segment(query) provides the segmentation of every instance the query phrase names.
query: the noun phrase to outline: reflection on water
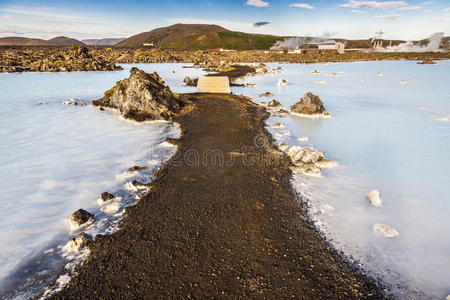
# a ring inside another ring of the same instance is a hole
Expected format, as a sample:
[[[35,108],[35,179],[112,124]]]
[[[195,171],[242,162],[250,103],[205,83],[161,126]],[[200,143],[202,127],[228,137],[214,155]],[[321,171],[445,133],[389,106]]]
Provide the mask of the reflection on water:
[[[294,116],[291,117],[293,125],[291,126],[296,126],[301,131],[303,135],[308,136],[309,136],[313,135],[319,131],[321,126],[322,126],[323,122],[325,122],[328,120],[320,119],[310,119]]]

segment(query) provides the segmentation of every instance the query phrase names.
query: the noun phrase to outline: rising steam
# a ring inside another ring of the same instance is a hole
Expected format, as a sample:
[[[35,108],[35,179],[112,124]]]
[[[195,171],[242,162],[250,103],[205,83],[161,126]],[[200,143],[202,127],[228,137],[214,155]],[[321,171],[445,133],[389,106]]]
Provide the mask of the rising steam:
[[[416,46],[412,40],[410,40],[404,43],[400,44],[396,46],[389,47],[385,50],[388,52],[434,52],[439,50],[439,47],[441,43],[444,33],[434,33],[429,39],[429,43],[425,46],[417,45]]]
[[[283,48],[294,49],[303,45],[308,44],[323,42],[326,40],[323,38],[302,37],[293,37],[291,38],[287,38],[282,41],[278,41],[274,44],[273,48]]]

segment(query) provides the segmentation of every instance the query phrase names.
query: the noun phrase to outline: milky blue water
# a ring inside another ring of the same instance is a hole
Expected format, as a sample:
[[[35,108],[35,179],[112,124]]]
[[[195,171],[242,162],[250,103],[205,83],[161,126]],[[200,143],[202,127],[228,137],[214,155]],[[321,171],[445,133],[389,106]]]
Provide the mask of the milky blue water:
[[[324,151],[326,156],[339,162],[337,167],[323,171],[323,178],[306,178],[297,176],[293,182],[299,192],[308,198],[312,207],[311,212],[318,225],[337,247],[360,261],[365,268],[375,275],[380,275],[398,297],[442,299],[450,293],[450,85],[450,61],[443,61],[436,65],[418,65],[413,61],[387,61],[379,62],[343,63],[306,65],[282,64],[284,73],[248,78],[244,81],[258,84],[255,88],[233,88],[234,92],[252,96],[255,102],[272,100],[257,95],[270,90],[285,107],[295,104],[307,91],[319,95],[333,118],[312,120],[294,116],[271,118],[267,123],[282,122],[290,132],[291,136],[278,136],[277,140],[297,145],[311,146]],[[400,236],[391,239],[374,235],[371,227],[378,222],[398,229]],[[383,208],[375,208],[368,205],[365,194],[376,188],[381,194]],[[277,82],[281,77],[288,80],[288,86],[279,89]],[[310,139],[305,143],[298,142],[296,138],[305,136]],[[322,73],[316,75],[311,73],[315,68]],[[336,76],[326,76],[333,72],[338,72]]]
[[[179,135],[177,126],[164,122],[152,122],[145,124],[138,124],[121,119],[117,113],[100,111],[92,106],[66,106],[61,103],[75,97],[89,102],[102,97],[105,90],[110,88],[119,80],[128,77],[130,66],[125,65],[123,71],[114,72],[33,73],[11,74],[0,74],[0,266],[0,299],[2,283],[17,277],[33,277],[33,269],[26,263],[36,255],[42,255],[42,251],[55,254],[59,250],[48,247],[65,243],[74,236],[67,221],[71,213],[80,208],[88,210],[104,223],[108,216],[101,212],[96,198],[105,191],[121,194],[126,199],[124,184],[136,177],[118,176],[134,165],[143,165],[150,167],[138,179],[149,181],[154,170],[175,150],[165,142],[166,137]],[[135,65],[149,72],[156,71],[161,74],[168,85],[176,92],[190,92],[196,89],[180,85],[184,76],[198,76],[202,71],[173,64]],[[52,273],[44,266],[37,266],[39,274]],[[107,228],[106,224],[92,233],[100,233]],[[121,202],[121,211],[129,203]]]

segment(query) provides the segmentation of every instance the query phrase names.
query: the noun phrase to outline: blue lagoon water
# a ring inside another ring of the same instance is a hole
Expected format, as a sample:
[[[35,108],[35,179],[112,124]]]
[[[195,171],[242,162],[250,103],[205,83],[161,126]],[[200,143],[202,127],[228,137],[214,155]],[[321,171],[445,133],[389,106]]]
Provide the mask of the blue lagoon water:
[[[17,295],[26,297],[31,294],[23,293],[40,287],[33,282],[33,275],[52,275],[52,261],[43,266],[32,266],[27,262],[37,255],[42,256],[42,252],[57,257],[56,253],[61,251],[60,247],[76,235],[70,231],[68,216],[81,207],[97,215],[99,225],[92,233],[104,233],[114,229],[125,206],[133,203],[133,199],[127,196],[126,183],[134,179],[149,181],[154,172],[174,151],[175,147],[165,142],[166,138],[179,136],[178,126],[165,122],[151,122],[140,124],[124,120],[116,113],[108,111],[102,112],[92,106],[68,106],[61,103],[75,97],[89,102],[102,97],[104,91],[112,87],[116,81],[128,77],[131,65],[124,65],[124,71],[113,72],[33,73],[11,74],[0,74],[0,190],[0,292],[5,285],[19,285],[14,279],[31,278],[31,285],[19,289]],[[185,68],[178,64],[148,64],[136,66],[149,72],[157,71],[175,92],[191,92],[196,89],[181,85],[184,76],[197,76],[203,72],[197,69]],[[119,214],[111,217],[101,213],[97,199],[104,190],[124,196]],[[146,165],[149,169],[134,176],[122,176],[125,171],[135,165]],[[107,217],[114,218],[116,222],[108,221]]]
[[[443,298],[450,293],[450,65],[450,61],[442,61],[435,65],[418,65],[413,61],[386,61],[382,62],[341,63],[303,65],[293,64],[280,64],[285,69],[283,73],[248,78],[244,81],[258,84],[255,88],[234,88],[234,92],[253,96],[255,103],[272,99],[257,97],[268,90],[286,107],[295,104],[307,91],[319,95],[328,111],[332,114],[332,119],[309,119],[296,116],[272,117],[267,123],[281,122],[292,135],[276,137],[280,141],[286,141],[290,145],[311,146],[324,151],[326,156],[339,162],[336,168],[323,170],[323,178],[308,178],[297,176],[294,181],[295,186],[301,194],[307,198],[311,206],[311,215],[327,237],[332,240],[335,246],[361,262],[364,268],[384,280],[399,298]],[[399,237],[391,239],[377,236],[372,232],[372,226],[379,223],[395,227],[400,232]],[[365,195],[375,188],[381,193],[383,208],[374,208],[368,205]],[[288,85],[281,88],[276,85],[280,78],[288,79]],[[297,137],[309,137],[306,143],[298,142]],[[321,74],[311,74],[316,68]],[[338,76],[327,76],[335,71]]]

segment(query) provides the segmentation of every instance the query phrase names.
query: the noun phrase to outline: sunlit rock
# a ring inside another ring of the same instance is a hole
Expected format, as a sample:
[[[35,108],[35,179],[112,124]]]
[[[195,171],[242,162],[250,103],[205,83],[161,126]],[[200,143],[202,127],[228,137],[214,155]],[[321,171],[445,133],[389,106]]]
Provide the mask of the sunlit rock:
[[[318,96],[310,92],[308,92],[302,97],[300,101],[290,107],[291,113],[302,116],[319,116],[325,117],[330,115],[326,110],[322,102]]]
[[[386,237],[391,238],[399,236],[399,232],[395,229],[394,228],[387,225],[381,224],[376,224],[373,226],[373,230],[375,234]]]
[[[272,108],[274,108],[281,107],[281,103],[278,101],[274,99],[272,100],[269,102],[268,101],[267,107]]]
[[[289,83],[288,82],[286,79],[280,78],[277,83],[278,86],[283,87],[281,86],[285,86]]]
[[[81,227],[87,226],[88,225],[94,222],[94,216],[90,213],[87,211],[83,209],[79,209],[71,215],[69,219],[71,226],[72,230],[75,230]]]
[[[88,105],[86,104],[88,103],[80,99],[74,98],[70,99],[72,100],[64,101],[63,104],[66,105],[70,105],[75,106],[77,105],[84,106]]]
[[[116,202],[105,205],[101,209],[101,211],[106,213],[108,214],[112,214],[118,212],[120,208],[120,204]]]
[[[312,163],[304,163],[300,164],[297,164],[295,167],[291,168],[294,174],[301,174],[305,176],[318,178],[322,177],[320,169],[314,164]]]
[[[282,142],[278,147],[281,151],[286,151],[286,148],[287,150],[289,146],[288,145],[286,142]]]
[[[337,166],[337,162],[331,159],[323,159],[316,162],[315,161],[315,165],[319,167],[320,168],[324,169],[328,168],[332,168],[336,166]]]
[[[261,94],[260,97],[274,97],[274,94],[270,92],[268,92]]]
[[[64,250],[68,252],[78,252],[82,249],[88,246],[93,241],[91,236],[83,232],[79,234],[65,245],[63,249]]]
[[[366,197],[370,205],[374,206],[375,207],[380,207],[382,206],[382,202],[379,191],[377,190],[373,190],[367,194]]]
[[[278,122],[276,124],[275,122],[272,126],[273,129],[281,129],[285,127],[282,123]]]

